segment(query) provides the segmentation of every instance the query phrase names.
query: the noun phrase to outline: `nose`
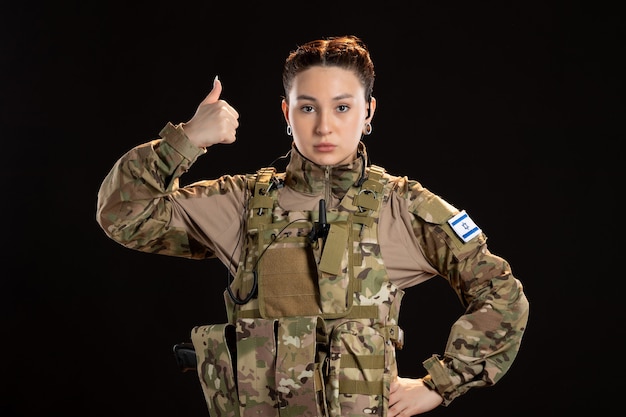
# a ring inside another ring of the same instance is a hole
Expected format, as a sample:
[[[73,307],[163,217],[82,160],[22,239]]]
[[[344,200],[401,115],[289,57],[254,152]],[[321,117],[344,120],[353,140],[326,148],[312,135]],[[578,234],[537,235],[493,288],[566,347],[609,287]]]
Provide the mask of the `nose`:
[[[318,135],[323,136],[327,135],[331,132],[330,121],[330,115],[326,112],[319,112],[315,130]]]

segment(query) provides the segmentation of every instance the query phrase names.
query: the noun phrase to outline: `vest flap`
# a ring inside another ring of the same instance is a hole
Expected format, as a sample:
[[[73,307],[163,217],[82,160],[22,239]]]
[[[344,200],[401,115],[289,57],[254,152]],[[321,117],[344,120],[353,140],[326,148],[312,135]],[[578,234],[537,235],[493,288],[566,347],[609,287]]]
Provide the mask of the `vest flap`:
[[[341,265],[343,257],[345,253],[348,240],[348,232],[346,223],[332,223],[323,250],[320,262],[318,268],[323,272],[333,275],[339,275],[341,271]]]

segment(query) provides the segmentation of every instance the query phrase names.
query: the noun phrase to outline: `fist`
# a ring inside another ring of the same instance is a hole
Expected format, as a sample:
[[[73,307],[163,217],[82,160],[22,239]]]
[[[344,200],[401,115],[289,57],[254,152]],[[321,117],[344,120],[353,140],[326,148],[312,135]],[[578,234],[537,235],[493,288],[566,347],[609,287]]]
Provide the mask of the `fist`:
[[[192,143],[198,147],[206,148],[219,143],[233,143],[236,139],[236,130],[239,125],[238,119],[239,115],[237,111],[224,100],[220,99],[222,88],[221,81],[216,77],[213,84],[213,88],[205,98],[199,105],[194,115],[189,121],[184,124],[183,128],[186,134]]]

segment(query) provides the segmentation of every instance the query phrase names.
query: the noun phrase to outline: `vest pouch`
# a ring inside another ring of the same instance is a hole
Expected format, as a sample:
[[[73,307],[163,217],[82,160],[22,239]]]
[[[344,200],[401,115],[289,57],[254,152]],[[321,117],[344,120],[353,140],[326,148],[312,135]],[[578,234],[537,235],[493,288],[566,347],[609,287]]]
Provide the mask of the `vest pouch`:
[[[276,390],[275,366],[276,356],[276,340],[275,329],[277,325],[276,320],[270,320],[255,318],[242,318],[236,320],[236,332],[237,384],[242,417],[262,416],[273,417],[278,417],[279,413],[277,405],[278,396]]]
[[[254,319],[238,319],[235,324],[208,325],[195,327],[192,332],[192,340],[198,361],[198,372],[210,415],[236,417],[249,417],[262,415],[269,417],[328,417],[322,373],[322,365],[325,349],[318,349],[319,345],[325,346],[327,341],[323,319],[316,316],[287,318],[278,320]]]
[[[259,265],[258,275],[259,283],[259,305],[261,316],[265,318],[274,318],[294,316],[314,316],[320,314],[317,268],[312,250],[306,242],[301,244],[284,247],[269,247],[262,256]]]
[[[362,415],[369,415],[386,416],[388,404],[391,377],[390,364],[390,357],[393,348],[386,343],[384,335],[372,326],[369,319],[346,321],[338,324],[333,331],[330,338],[330,356],[326,387],[330,417],[338,417]]]
[[[345,316],[349,313],[353,300],[351,282],[346,272],[349,268],[348,233],[347,223],[332,223],[318,265],[316,259],[320,254],[314,251],[307,237],[308,233],[303,236],[296,232],[290,233],[285,232],[283,236],[267,247],[259,258],[258,273],[258,298],[260,315],[266,319],[299,316],[319,316],[331,319]]]
[[[279,417],[277,406],[277,393],[275,389],[275,358],[276,352],[275,321],[260,319],[238,319],[235,324],[222,324],[196,327],[192,332],[192,341],[198,357],[198,372],[209,410],[210,416],[249,417],[261,415],[269,417]]]
[[[327,339],[323,319],[316,316],[304,317],[283,318],[278,320],[277,337],[276,372],[276,388],[279,401],[279,416],[284,417],[328,417],[322,373],[322,364],[325,357]],[[317,348],[321,345],[322,349]]]
[[[191,333],[191,338],[197,358],[197,371],[210,415],[217,415],[231,417],[241,417],[234,369],[233,356],[235,336],[235,327],[231,324],[219,324],[215,325],[195,326]]]
[[[349,237],[349,225],[345,222],[340,222],[336,223],[332,223],[325,243],[319,265],[319,278],[318,283],[319,287],[320,299],[323,317],[328,318],[337,318],[346,316],[350,311],[353,301],[353,293],[354,289],[352,285],[354,282],[350,280],[350,274],[352,249]]]

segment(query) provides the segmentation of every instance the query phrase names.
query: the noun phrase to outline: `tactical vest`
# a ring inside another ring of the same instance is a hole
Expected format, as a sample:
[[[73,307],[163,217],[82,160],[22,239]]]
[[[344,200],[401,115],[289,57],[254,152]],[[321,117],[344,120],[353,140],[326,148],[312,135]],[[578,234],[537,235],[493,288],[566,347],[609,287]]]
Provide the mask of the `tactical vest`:
[[[277,194],[283,178],[272,168],[264,168],[248,178],[250,193],[246,235],[235,279],[224,294],[229,323],[199,326],[192,330],[191,337],[197,357],[197,370],[210,414],[214,416],[311,416],[330,417],[387,414],[390,381],[397,375],[395,349],[402,347],[403,332],[398,325],[398,317],[403,291],[390,282],[381,257],[378,240],[378,221],[381,204],[389,195],[383,168],[371,166],[365,181],[350,188],[338,206],[325,212],[287,212],[278,205]],[[319,226],[330,225],[320,236]],[[320,217],[325,215],[327,224],[320,225]]]

